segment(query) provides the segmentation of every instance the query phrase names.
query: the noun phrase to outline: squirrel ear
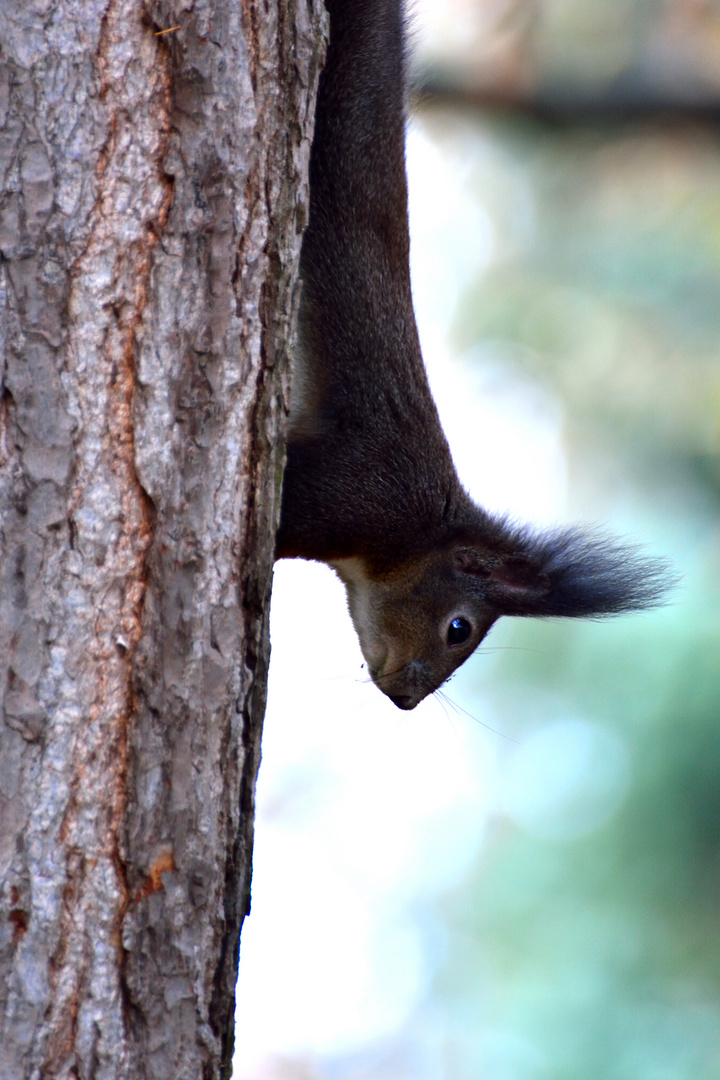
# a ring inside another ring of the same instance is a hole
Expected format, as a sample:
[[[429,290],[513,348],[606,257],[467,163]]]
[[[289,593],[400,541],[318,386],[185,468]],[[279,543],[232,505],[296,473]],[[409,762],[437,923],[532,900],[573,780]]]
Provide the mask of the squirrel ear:
[[[574,529],[537,534],[527,529],[509,527],[506,522],[495,522],[492,537],[487,537],[483,546],[459,553],[458,559],[461,570],[483,580],[485,595],[501,614],[584,617],[609,615],[646,609],[658,605],[676,580],[664,561],[643,556],[632,546],[602,534]]]
[[[530,605],[537,605],[548,593],[552,585],[551,579],[542,566],[528,558],[516,555],[501,556],[500,560],[490,573],[488,580],[490,598],[508,614],[518,607],[522,609],[519,613],[526,613],[525,609]]]
[[[486,599],[504,614],[533,614],[535,608],[551,587],[551,579],[539,563],[521,552],[506,553],[489,550],[483,547],[461,549],[456,555],[457,565],[461,571],[482,583],[482,589]]]

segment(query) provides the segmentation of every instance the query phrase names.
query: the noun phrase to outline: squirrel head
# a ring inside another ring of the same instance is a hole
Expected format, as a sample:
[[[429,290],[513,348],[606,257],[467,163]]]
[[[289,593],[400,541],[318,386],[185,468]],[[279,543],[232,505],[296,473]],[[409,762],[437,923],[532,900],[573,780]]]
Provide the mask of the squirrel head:
[[[502,615],[596,617],[646,609],[657,604],[672,582],[664,561],[642,557],[633,547],[600,534],[575,529],[539,534],[483,515],[481,524],[474,530],[465,529],[446,545],[377,573],[359,557],[336,560],[331,563],[346,587],[349,609],[372,680],[401,709],[411,709],[441,686],[481,643],[496,620]]]

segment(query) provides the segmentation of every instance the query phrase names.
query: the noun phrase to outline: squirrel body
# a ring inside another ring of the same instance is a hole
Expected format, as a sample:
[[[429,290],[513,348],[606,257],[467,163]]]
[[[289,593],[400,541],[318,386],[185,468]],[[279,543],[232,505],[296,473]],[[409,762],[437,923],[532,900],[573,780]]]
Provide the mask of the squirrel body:
[[[310,165],[310,214],[301,252],[302,289],[282,507],[275,557],[298,557],[326,562],[335,569],[346,587],[349,608],[373,682],[401,708],[408,710],[440,686],[477,646],[500,615],[597,616],[641,609],[656,604],[667,587],[664,563],[641,558],[625,544],[577,528],[539,534],[491,515],[473,502],[461,486],[425,375],[411,298],[405,152],[404,20],[401,0],[325,0],[331,17],[327,63],[321,76]]]

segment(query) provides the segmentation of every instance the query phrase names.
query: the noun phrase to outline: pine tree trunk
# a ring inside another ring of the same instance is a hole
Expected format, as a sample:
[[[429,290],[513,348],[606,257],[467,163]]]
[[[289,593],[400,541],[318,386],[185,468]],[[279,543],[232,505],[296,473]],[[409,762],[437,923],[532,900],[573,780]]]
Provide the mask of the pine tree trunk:
[[[229,1075],[239,932],[248,906],[254,799],[268,660],[267,614],[282,471],[282,431],[314,101],[323,48],[322,0],[60,0],[3,0],[0,17],[0,701],[0,1078],[188,1079]]]

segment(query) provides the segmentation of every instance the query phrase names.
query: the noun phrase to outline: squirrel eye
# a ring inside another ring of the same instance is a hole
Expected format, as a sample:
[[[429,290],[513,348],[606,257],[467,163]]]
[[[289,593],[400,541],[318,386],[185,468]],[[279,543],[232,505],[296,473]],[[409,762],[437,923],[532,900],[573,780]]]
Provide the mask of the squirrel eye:
[[[449,646],[455,646],[464,643],[470,636],[472,628],[470,623],[465,617],[456,617],[450,622],[447,633],[447,641]]]

